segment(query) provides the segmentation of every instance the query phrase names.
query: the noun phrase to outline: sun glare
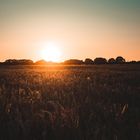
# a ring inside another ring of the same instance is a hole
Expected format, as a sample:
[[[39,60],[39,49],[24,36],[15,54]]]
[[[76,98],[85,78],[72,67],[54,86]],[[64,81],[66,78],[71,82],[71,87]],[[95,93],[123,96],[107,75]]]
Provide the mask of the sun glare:
[[[62,53],[60,49],[59,45],[53,42],[48,42],[50,43],[46,43],[42,46],[43,48],[41,51],[41,58],[47,61],[58,62],[61,60],[61,55]]]

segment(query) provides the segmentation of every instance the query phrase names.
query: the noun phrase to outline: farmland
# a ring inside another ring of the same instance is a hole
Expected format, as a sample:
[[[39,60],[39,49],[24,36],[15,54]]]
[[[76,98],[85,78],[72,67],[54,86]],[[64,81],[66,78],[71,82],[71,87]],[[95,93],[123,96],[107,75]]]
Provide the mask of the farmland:
[[[140,64],[125,64],[117,65],[104,65],[82,66],[0,66],[0,140],[139,140],[140,138]]]

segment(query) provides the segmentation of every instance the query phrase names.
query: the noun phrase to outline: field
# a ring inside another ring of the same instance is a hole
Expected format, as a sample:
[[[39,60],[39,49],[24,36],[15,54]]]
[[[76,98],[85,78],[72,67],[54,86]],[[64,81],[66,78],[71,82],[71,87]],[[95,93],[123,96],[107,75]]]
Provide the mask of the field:
[[[140,65],[136,64],[125,65],[115,65],[71,66],[0,66],[0,140],[140,140]]]

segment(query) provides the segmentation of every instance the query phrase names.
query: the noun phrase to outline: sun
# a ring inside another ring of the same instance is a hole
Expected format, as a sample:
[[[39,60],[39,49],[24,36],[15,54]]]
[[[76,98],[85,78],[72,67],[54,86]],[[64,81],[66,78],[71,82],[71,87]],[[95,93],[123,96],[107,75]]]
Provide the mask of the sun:
[[[47,61],[56,62],[60,62],[61,60],[62,51],[60,49],[59,45],[56,43],[52,42],[48,42],[48,43],[43,44],[42,48],[43,48],[41,51],[41,58]]]

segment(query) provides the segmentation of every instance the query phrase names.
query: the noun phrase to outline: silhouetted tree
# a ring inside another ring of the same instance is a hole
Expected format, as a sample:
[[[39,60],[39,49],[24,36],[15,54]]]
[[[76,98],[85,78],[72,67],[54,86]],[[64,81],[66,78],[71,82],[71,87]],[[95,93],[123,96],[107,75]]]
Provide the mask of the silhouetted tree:
[[[116,62],[114,58],[110,58],[108,61],[109,64],[115,64],[115,62]]]
[[[73,65],[77,65],[84,64],[83,60],[74,59],[71,59],[69,60],[64,61],[63,65],[64,64]]]
[[[125,63],[125,59],[121,56],[118,56],[116,59],[116,63],[118,64]]]
[[[86,63],[84,64],[91,65],[89,64],[94,64],[94,61],[92,59],[88,58],[86,58],[84,62]]]
[[[38,60],[40,61],[37,61],[36,60],[35,65],[46,65],[48,63],[44,60]]]
[[[135,60],[127,62],[127,64],[136,64],[137,62],[138,61],[133,61]]]
[[[20,60],[14,59],[9,59],[5,61],[4,64],[13,65],[29,65],[33,64],[33,61],[32,60],[24,59],[18,59]]]
[[[36,65],[57,65],[59,63],[52,62],[50,61],[40,60],[34,63]]]
[[[104,58],[99,57],[94,59],[94,64],[106,64],[107,62],[108,61]]]

